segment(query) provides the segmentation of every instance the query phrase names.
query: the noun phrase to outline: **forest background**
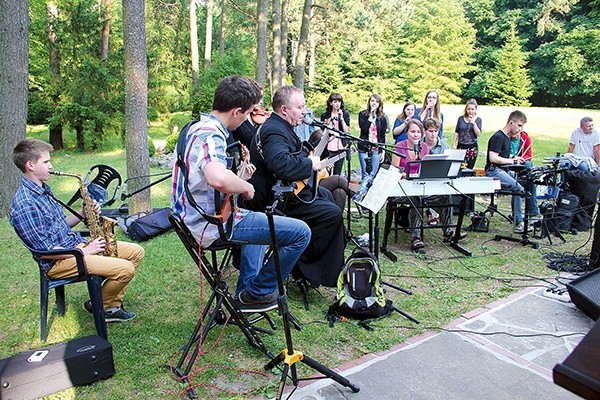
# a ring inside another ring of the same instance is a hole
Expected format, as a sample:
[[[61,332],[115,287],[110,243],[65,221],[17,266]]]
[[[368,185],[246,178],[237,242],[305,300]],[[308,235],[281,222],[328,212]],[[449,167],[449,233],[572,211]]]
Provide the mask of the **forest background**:
[[[9,160],[15,143],[26,136],[48,140],[59,150],[52,157],[65,171],[83,171],[99,161],[125,169],[122,148],[126,149],[127,177],[143,175],[153,148],[148,139],[148,126],[166,126],[165,136],[200,111],[209,111],[213,89],[222,77],[233,73],[252,76],[265,87],[265,103],[281,84],[295,84],[306,91],[308,103],[318,115],[331,91],[340,92],[353,115],[364,107],[371,92],[381,93],[391,118],[406,99],[421,103],[426,91],[435,87],[441,94],[442,109],[451,127],[461,103],[472,96],[478,100],[487,135],[501,127],[508,110],[494,105],[598,109],[600,102],[599,0],[494,1],[490,0],[407,1],[219,0],[121,0],[0,0],[0,156],[5,162],[0,164],[0,217],[4,216],[21,174]],[[172,231],[145,244],[149,256],[128,295],[132,310],[140,311],[141,323],[110,327],[119,372],[115,378],[89,387],[78,388],[72,398],[163,398],[176,398],[179,388],[161,366],[189,335],[198,307],[198,275]],[[522,274],[545,274],[541,255],[525,247],[500,242],[491,244],[488,237],[511,228],[496,217],[491,235],[470,235],[466,243],[482,257],[456,261],[440,246],[432,245],[421,265],[412,255],[405,240],[392,246],[405,263],[381,262],[387,274],[417,293],[412,297],[398,295],[395,303],[430,326],[442,326],[459,315],[510,293],[518,287]],[[39,346],[38,335],[37,272],[31,268],[32,261],[4,217],[0,222],[0,241],[4,247],[0,283],[2,316],[0,333],[2,357]],[[305,313],[296,298],[294,312],[311,327],[295,334],[296,341],[329,366],[399,343],[418,331],[398,328],[398,317],[372,334],[354,325],[333,330],[324,325],[320,307],[333,301],[333,292],[311,292],[312,311]],[[544,132],[533,123],[546,124],[560,132],[536,142],[536,154],[543,155],[566,150],[566,136],[583,113],[569,110],[572,120],[554,108],[554,115],[537,118],[527,109],[529,132]],[[86,296],[83,288],[69,291],[69,312],[52,325],[50,342],[63,341],[94,330],[91,320],[79,306]],[[211,355],[260,369],[263,362],[233,329],[227,329],[224,345]],[[76,183],[66,181],[55,184],[67,199],[74,192]],[[168,188],[155,187],[152,194],[167,203]],[[569,237],[568,250],[576,247],[589,236]],[[279,349],[282,335],[267,339],[270,348]],[[243,355],[232,357],[223,348],[242,349]],[[273,380],[262,390],[272,394]],[[149,196],[139,207],[149,207]],[[589,111],[597,121],[599,111]]]
[[[122,0],[32,0],[24,2],[1,2],[0,50],[4,53],[0,70],[0,155],[8,158],[15,143],[25,136],[24,107],[28,124],[47,124],[49,131],[48,141],[57,149],[63,148],[63,130],[75,131],[78,151],[98,150],[111,136],[121,137],[127,150],[127,175],[140,176],[148,172],[146,150],[155,151],[147,139],[148,120],[169,119],[171,114],[183,110],[191,117],[211,107],[213,89],[222,77],[231,74],[251,75],[265,87],[265,103],[269,106],[271,93],[286,83],[305,89],[308,105],[318,113],[324,109],[326,97],[332,92],[342,93],[348,110],[355,113],[363,109],[371,92],[381,94],[385,104],[413,101],[419,104],[427,90],[434,88],[440,92],[442,104],[458,104],[471,97],[486,105],[597,108],[600,103],[600,55],[599,0],[490,0],[408,1],[386,0],[356,1],[326,0]],[[7,185],[0,189],[0,218],[4,215],[19,178],[12,165],[0,166],[0,173],[7,178]],[[132,211],[150,207],[149,193],[132,202]],[[26,70],[21,89],[10,92]],[[26,68],[19,69],[24,47]],[[148,183],[140,179],[139,187]]]

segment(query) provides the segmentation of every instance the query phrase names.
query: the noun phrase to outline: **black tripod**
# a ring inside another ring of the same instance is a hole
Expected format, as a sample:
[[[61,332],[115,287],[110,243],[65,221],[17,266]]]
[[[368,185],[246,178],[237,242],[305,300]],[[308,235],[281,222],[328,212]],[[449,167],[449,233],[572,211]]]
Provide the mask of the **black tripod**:
[[[274,218],[273,218],[277,205],[284,195],[291,195],[293,192],[293,187],[282,188],[280,185],[275,185],[274,192],[276,200],[272,205],[267,207],[266,212],[270,230],[271,246],[275,263],[279,294],[278,299],[278,309],[282,317],[283,325],[286,341],[286,348],[278,355],[265,365],[265,370],[270,370],[279,364],[283,363],[282,375],[275,399],[281,399],[288,376],[291,372],[292,385],[297,386],[300,380],[297,375],[296,363],[300,361],[308,366],[324,375],[322,378],[329,378],[342,385],[349,388],[356,393],[360,391],[359,387],[355,386],[347,379],[301,352],[294,350],[290,327],[290,318],[288,309],[287,298],[284,288],[282,273],[278,255],[275,233]]]

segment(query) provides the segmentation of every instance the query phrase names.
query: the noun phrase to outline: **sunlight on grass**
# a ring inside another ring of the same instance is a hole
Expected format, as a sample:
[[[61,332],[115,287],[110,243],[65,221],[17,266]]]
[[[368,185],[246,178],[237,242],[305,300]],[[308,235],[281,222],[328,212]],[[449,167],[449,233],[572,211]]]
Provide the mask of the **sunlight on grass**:
[[[311,289],[308,294],[310,309],[305,311],[299,289],[291,284],[287,286],[290,309],[303,325],[303,330],[292,332],[295,347],[331,368],[369,353],[384,350],[424,331],[422,326],[443,326],[463,314],[529,286],[542,284],[541,278],[554,277],[557,271],[548,269],[542,257],[551,252],[590,254],[591,232],[566,236],[567,243],[542,239],[538,250],[512,243],[492,240],[495,235],[513,232],[510,224],[496,214],[491,218],[489,233],[471,232],[461,244],[473,252],[473,258],[462,257],[442,242],[440,229],[426,230],[427,253],[418,257],[410,251],[410,234],[400,231],[397,244],[390,235],[389,250],[399,258],[393,262],[381,255],[379,260],[384,280],[415,292],[412,296],[387,288],[386,296],[398,307],[421,321],[418,326],[396,313],[372,324],[374,331],[363,330],[355,321],[339,322],[330,327],[324,316],[336,293],[334,288]],[[207,282],[201,283],[199,271],[175,233],[170,232],[141,243],[147,255],[127,291],[126,307],[139,315],[133,322],[109,325],[109,339],[113,347],[116,375],[110,379],[53,395],[49,399],[177,399],[184,386],[174,380],[163,366],[172,360],[189,337],[200,312],[200,300],[205,303],[210,294]],[[18,239],[5,218],[0,223],[0,294],[0,359],[39,346],[39,277],[36,264]],[[222,387],[253,386],[256,394],[273,397],[280,371],[272,371],[267,382],[220,372],[219,365],[261,371],[267,359],[258,351],[250,347],[238,328],[230,322],[224,329],[218,324],[209,334],[197,366],[216,365],[214,370],[197,376],[194,383],[215,383]],[[600,120],[600,111],[557,109],[522,108],[529,120],[525,129],[533,136],[535,165],[541,165],[543,157],[566,151],[569,135],[584,114]],[[79,284],[66,288],[67,311],[65,317],[57,317],[52,298],[50,306],[49,345],[95,333],[93,319],[80,306],[87,297],[85,285]],[[53,169],[85,175],[93,164],[107,164],[115,168],[126,178],[125,152],[118,138],[113,138],[109,150],[83,153],[69,149],[52,153]],[[484,152],[490,134],[504,126],[509,113],[516,108],[481,106],[479,112],[485,128],[479,143],[482,154],[478,159],[478,166],[485,162]],[[48,182],[59,199],[68,200],[79,188],[76,179],[54,177]],[[286,345],[280,317],[274,314],[273,318],[279,327],[273,335],[259,335],[266,346],[277,355]],[[171,183],[169,179],[151,188],[153,207],[168,207]],[[463,105],[444,105],[446,140],[450,138]],[[351,229],[355,237],[367,232],[369,219],[352,214]],[[165,139],[167,123],[151,122],[151,137],[156,145]],[[225,398],[244,399],[252,396],[227,395],[203,388],[197,388],[199,398]],[[45,126],[28,127],[28,136],[47,140],[48,133]],[[510,213],[509,196],[498,198],[497,206],[506,214]],[[230,269],[226,279],[230,288],[236,287],[237,271]],[[490,201],[477,195],[475,209],[481,212]],[[392,123],[401,106],[385,105]],[[358,134],[357,115],[352,115],[352,134]],[[129,240],[118,228],[116,233],[118,240]],[[151,173],[171,172],[152,167]],[[301,366],[302,376],[313,372]],[[355,168],[359,164],[354,156],[352,162]],[[69,132],[68,143],[75,141]],[[386,220],[381,211],[379,221]],[[262,320],[259,326],[268,328]]]

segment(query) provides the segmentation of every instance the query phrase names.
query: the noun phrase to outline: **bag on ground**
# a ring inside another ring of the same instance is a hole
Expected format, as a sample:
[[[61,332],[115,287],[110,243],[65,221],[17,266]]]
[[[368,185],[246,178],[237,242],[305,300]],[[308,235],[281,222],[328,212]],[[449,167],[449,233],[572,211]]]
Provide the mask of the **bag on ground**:
[[[358,250],[347,258],[345,265],[338,278],[336,302],[330,306],[328,313],[329,320],[336,315],[362,320],[376,318],[389,314],[392,310],[392,301],[386,299],[382,286],[381,286],[379,265],[373,256],[363,250]]]
[[[144,212],[132,215],[125,218],[117,218],[119,225],[129,237],[138,242],[142,242],[166,232],[172,228],[168,216],[170,209],[168,208],[163,208],[148,212]]]

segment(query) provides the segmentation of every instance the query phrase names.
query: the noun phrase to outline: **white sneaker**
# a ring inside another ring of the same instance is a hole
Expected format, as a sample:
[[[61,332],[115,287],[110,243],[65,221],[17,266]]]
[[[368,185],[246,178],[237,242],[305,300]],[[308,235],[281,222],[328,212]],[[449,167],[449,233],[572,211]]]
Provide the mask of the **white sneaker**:
[[[524,231],[524,222],[522,222],[514,226],[514,233],[523,233]],[[528,232],[534,231],[533,230],[533,226],[532,224],[528,224]]]
[[[523,233],[524,231],[524,223],[522,222],[520,223],[515,225],[514,228],[514,233]]]

